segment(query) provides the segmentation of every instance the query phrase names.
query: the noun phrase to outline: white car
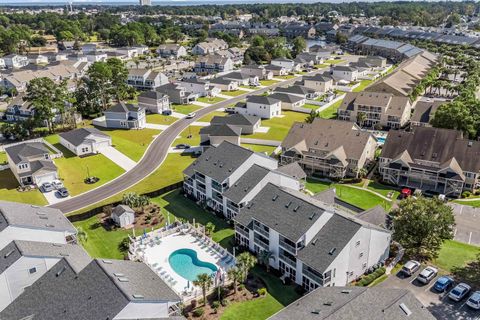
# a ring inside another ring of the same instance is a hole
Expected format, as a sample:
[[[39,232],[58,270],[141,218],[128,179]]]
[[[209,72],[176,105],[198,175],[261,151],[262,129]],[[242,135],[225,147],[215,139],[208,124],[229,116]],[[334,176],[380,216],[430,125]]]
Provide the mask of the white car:
[[[189,119],[194,118],[196,114],[197,113],[192,112],[192,113],[187,114],[186,118]]]
[[[417,280],[422,283],[424,284],[428,284],[431,280],[435,278],[438,273],[438,271],[436,268],[429,266],[424,269],[421,272],[417,277]]]
[[[414,274],[420,267],[421,266],[420,262],[414,260],[410,260],[403,266],[401,271],[408,276],[410,276]]]
[[[57,190],[62,189],[60,188],[64,188],[64,186],[62,182],[63,181],[58,180],[54,180],[52,183],[53,187]]]
[[[470,292],[471,288],[468,284],[462,283],[460,283],[453,289],[449,292],[448,297],[453,300],[458,302],[459,301],[461,300]]]
[[[480,310],[480,291],[475,291],[470,297],[467,301],[467,305],[472,308],[478,310]]]

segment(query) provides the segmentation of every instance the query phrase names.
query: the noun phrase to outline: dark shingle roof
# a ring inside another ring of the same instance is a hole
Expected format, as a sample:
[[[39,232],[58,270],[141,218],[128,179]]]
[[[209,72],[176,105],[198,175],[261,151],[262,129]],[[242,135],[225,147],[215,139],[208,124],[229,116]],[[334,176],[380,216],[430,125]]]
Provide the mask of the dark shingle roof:
[[[29,158],[39,156],[48,153],[48,150],[44,144],[40,142],[31,142],[27,143],[23,143],[15,145],[10,147],[5,147],[5,151],[15,164],[16,164]]]
[[[279,100],[286,103],[295,103],[304,100],[304,98],[294,95],[283,93],[278,93],[278,92],[270,95],[269,97],[274,99]]]
[[[233,115],[223,116],[214,116],[210,122],[212,124],[221,124],[236,125],[240,126],[247,125],[254,125],[261,120],[260,119],[260,118],[255,116],[239,114],[231,114]]]
[[[231,143],[227,141],[223,141],[217,148],[212,147],[206,150],[200,157],[184,170],[185,175],[192,176],[196,171],[210,177],[221,184],[226,179],[241,165],[255,152]]]
[[[385,226],[387,214],[383,207],[379,205],[376,206],[370,209],[364,211],[356,215],[357,218],[363,221],[379,226]]]
[[[252,191],[252,188],[256,186],[270,171],[270,170],[255,164],[246,171],[227,191],[223,193],[223,196],[238,204],[248,193]]]
[[[299,252],[297,256],[302,262],[321,273],[325,272],[330,265],[332,263],[361,227],[361,224],[335,213],[313,238],[307,246],[301,250]]]
[[[413,122],[428,123],[432,120],[433,115],[439,107],[443,104],[447,103],[449,101],[445,101],[437,100],[429,101],[419,100],[415,105],[411,120]]]
[[[305,179],[307,176],[303,169],[302,168],[298,163],[299,162],[294,162],[280,167],[276,169],[276,171],[292,177],[296,179]]]
[[[247,98],[247,103],[251,103],[264,104],[271,105],[279,102],[279,100],[266,96],[255,96],[255,95]]]
[[[132,104],[123,102],[120,102],[118,103],[106,110],[106,112],[124,113],[131,112],[135,112],[139,110],[140,109],[136,106]]]
[[[83,143],[88,136],[92,134],[107,138],[111,137],[95,128],[80,128],[78,129],[73,130],[66,132],[60,133],[60,136],[72,144],[72,145],[77,146]]]
[[[146,98],[158,100],[159,99],[161,99],[166,96],[166,94],[158,91],[144,91],[146,92],[142,92],[138,97],[140,101],[141,98]]]
[[[350,320],[365,319],[380,320],[384,319],[395,320],[432,320],[436,319],[432,315],[415,297],[408,289],[400,289],[382,288],[377,286],[369,288],[355,287],[321,287],[312,292],[291,304],[276,314],[269,318],[269,320],[289,320],[293,319],[312,320]],[[408,310],[412,313],[407,315]]]
[[[269,183],[263,188],[247,206],[241,209],[239,214],[233,219],[237,222],[247,227],[254,219],[275,230],[292,241],[297,242],[305,233],[326,210],[306,200],[304,195],[297,193],[293,194],[286,189],[281,188],[273,184]]]
[[[236,137],[241,135],[241,128],[235,127],[230,125],[222,124],[217,124],[219,125],[214,124],[216,125],[211,125],[206,127],[201,128],[199,132],[201,134],[206,134],[210,136],[232,136]]]

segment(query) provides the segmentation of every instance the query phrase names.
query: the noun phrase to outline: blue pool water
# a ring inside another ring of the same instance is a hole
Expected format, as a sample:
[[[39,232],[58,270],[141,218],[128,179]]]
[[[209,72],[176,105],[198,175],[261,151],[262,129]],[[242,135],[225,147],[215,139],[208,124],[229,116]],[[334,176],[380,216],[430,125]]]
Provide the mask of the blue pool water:
[[[386,139],[383,137],[377,137],[377,141],[381,144],[384,144]]]
[[[175,272],[184,278],[188,280],[193,281],[197,279],[197,275],[204,273],[211,274],[217,271],[217,267],[211,263],[199,260],[197,256],[197,252],[191,249],[180,249],[173,252],[169,257],[169,261],[170,265]]]

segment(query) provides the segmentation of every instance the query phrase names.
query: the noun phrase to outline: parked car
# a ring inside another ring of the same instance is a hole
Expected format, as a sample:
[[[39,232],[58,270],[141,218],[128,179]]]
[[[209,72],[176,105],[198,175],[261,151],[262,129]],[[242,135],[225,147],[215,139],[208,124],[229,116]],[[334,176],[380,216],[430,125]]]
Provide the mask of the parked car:
[[[188,114],[187,114],[186,118],[189,119],[194,118],[196,114],[197,113],[193,112]]]
[[[400,199],[404,199],[410,197],[412,194],[412,190],[408,188],[403,188],[401,191],[401,193],[398,198]]]
[[[170,110],[163,110],[162,113],[162,115],[171,115],[172,113],[172,111]]]
[[[235,108],[233,107],[227,107],[226,109],[225,107],[225,112],[230,113],[235,113]]]
[[[64,187],[63,183],[61,182],[63,181],[58,180],[54,180],[52,183],[53,187],[58,190],[59,189]]]
[[[470,292],[471,288],[468,284],[462,283],[460,283],[453,289],[449,292],[448,297],[453,300],[458,302],[459,301],[461,300]]]
[[[57,191],[60,196],[60,197],[64,198],[69,196],[69,193],[67,189],[63,187],[63,188],[58,189],[58,191]]]
[[[53,190],[54,190],[54,188],[52,184],[53,183],[47,182],[46,182],[41,185],[41,190],[44,192],[49,192]]]
[[[417,277],[417,280],[420,282],[424,284],[426,284],[430,283],[431,280],[435,278],[438,273],[438,271],[436,268],[429,266],[424,269],[421,272]]]
[[[421,265],[418,261],[412,260],[411,260],[404,264],[404,265],[401,270],[405,275],[410,276],[414,274],[419,269]]]
[[[467,305],[472,308],[478,310],[480,310],[480,291],[475,291],[470,297],[467,301]]]
[[[443,276],[439,278],[438,278],[433,287],[437,292],[443,292],[447,291],[453,286],[454,282],[454,281],[451,277],[447,276]]]
[[[174,148],[179,149],[189,149],[191,146],[187,144],[179,144]]]

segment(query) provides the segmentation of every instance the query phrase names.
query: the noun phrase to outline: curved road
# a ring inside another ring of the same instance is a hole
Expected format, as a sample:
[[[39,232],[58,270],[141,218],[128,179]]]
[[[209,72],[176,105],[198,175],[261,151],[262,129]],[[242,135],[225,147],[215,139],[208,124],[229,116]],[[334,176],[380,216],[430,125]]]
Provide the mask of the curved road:
[[[250,95],[257,95],[279,86],[283,86],[291,84],[301,78],[300,76],[288,80],[276,83],[270,86],[246,93],[201,109],[196,112],[196,116],[191,119],[182,118],[171,125],[165,130],[160,133],[152,142],[142,158],[134,168],[115,179],[105,184],[94,189],[58,203],[53,204],[48,207],[60,209],[64,213],[69,213],[86,207],[101,201],[122,192],[144,179],[159,167],[163,162],[168,154],[171,145],[178,135],[192,123],[217,109],[226,107],[231,104],[241,101]],[[325,70],[320,69],[312,72],[311,75]]]

